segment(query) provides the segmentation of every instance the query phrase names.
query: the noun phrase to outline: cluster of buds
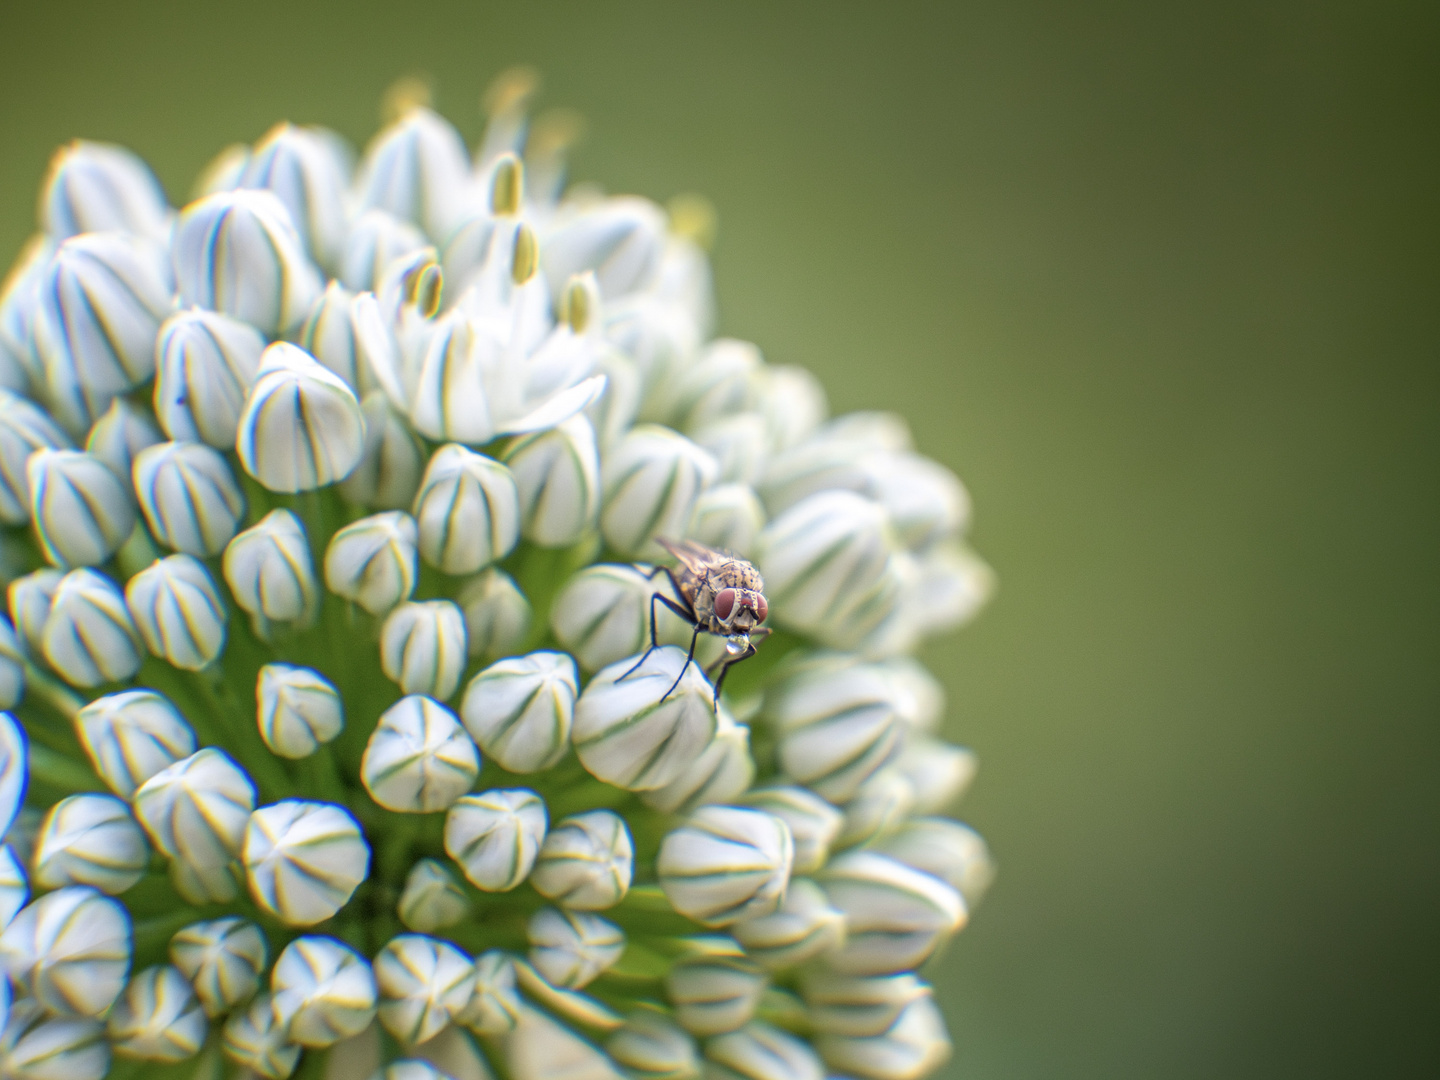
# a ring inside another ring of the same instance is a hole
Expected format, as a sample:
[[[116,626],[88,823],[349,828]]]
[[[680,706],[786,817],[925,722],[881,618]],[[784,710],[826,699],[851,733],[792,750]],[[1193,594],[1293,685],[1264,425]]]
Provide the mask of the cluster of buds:
[[[669,205],[563,186],[568,114],[528,116],[532,78],[511,72],[496,85],[484,138],[473,153],[451,125],[401,88],[390,121],[358,159],[333,132],[285,124],[221,156],[178,212],[140,159],[114,146],[77,141],[57,152],[39,200],[40,228],[0,293],[0,556],[10,615],[0,626],[0,1076],[21,1080],[177,1075],[450,1077],[907,1080],[934,1069],[950,1045],[928,986],[914,973],[962,926],[993,872],[980,837],[944,815],[973,775],[972,754],[940,740],[941,687],[910,655],[921,640],[969,619],[988,593],[989,573],[962,543],[969,507],[955,476],[914,452],[902,420],[875,412],[829,418],[821,387],[805,370],[767,364],[752,344],[713,339],[707,205],[692,196]],[[763,577],[771,636],[716,694],[704,670],[726,643],[706,636],[690,663],[691,627],[652,605],[664,541],[689,539],[751,561]]]

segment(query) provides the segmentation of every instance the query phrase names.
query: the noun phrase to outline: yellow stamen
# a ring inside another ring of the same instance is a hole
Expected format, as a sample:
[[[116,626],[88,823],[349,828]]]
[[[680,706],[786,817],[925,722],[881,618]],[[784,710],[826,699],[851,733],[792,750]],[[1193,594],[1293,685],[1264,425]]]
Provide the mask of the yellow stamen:
[[[676,236],[690,240],[706,251],[710,250],[714,242],[718,226],[718,215],[712,202],[704,196],[696,193],[685,193],[674,196],[667,203],[671,232]]]
[[[505,153],[497,159],[493,175],[491,190],[491,205],[492,213],[498,216],[514,215],[519,210],[523,188],[523,166],[515,154]]]
[[[528,100],[540,86],[540,76],[537,70],[527,65],[519,65],[501,72],[492,82],[481,99],[481,107],[485,114],[490,117],[523,110]]]
[[[538,268],[538,241],[533,231],[527,224],[521,223],[516,230],[512,261],[512,279],[517,286],[523,284],[532,278]]]
[[[396,79],[386,90],[381,99],[380,112],[382,123],[389,124],[399,120],[416,108],[429,108],[433,100],[433,79],[426,73],[416,73]]]

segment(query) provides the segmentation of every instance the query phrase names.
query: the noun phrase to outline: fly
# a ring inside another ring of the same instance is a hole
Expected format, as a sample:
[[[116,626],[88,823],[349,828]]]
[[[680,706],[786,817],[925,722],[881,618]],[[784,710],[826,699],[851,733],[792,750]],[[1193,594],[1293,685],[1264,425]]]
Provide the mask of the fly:
[[[707,676],[719,670],[714,680],[714,701],[717,706],[721,687],[730,667],[756,654],[756,642],[768,636],[772,629],[761,625],[769,615],[762,577],[750,562],[689,540],[674,542],[656,538],[656,542],[680,562],[678,567],[658,567],[649,575],[652,580],[662,573],[667,575],[680,602],[676,602],[658,591],[652,594],[650,605],[651,645],[637,663],[620,677],[622,681],[638,669],[658,646],[655,603],[659,602],[692,626],[693,632],[686,663],[661,701],[674,691],[693,659],[698,636],[702,632],[726,637],[726,653],[706,671]]]

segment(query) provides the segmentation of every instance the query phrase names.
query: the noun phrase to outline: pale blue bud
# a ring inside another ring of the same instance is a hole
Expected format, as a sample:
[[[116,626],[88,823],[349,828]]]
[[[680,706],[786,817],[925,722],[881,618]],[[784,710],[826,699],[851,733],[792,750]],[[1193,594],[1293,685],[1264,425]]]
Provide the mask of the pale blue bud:
[[[654,538],[674,538],[683,535],[700,494],[713,483],[719,468],[709,454],[676,432],[656,425],[637,425],[611,452],[601,469],[604,503],[599,524],[607,541],[613,548],[628,556],[651,558],[664,554]]]
[[[187,206],[181,213],[171,242],[176,275],[182,301],[239,318],[268,335],[290,332],[299,325],[324,288],[319,274],[308,258],[285,205],[272,192],[259,190],[238,190],[215,193]]]
[[[9,525],[19,525],[28,522],[30,514],[30,501],[26,465],[31,454],[38,449],[69,447],[70,440],[41,409],[23,398],[0,388],[0,520]]]
[[[103,415],[92,425],[85,444],[86,451],[103,461],[122,481],[127,491],[133,496],[133,462],[140,452],[165,440],[146,410],[123,397],[117,397]]]
[[[503,458],[514,475],[519,493],[523,536],[534,543],[544,547],[566,547],[577,542],[594,527],[600,507],[600,474],[599,455],[594,428],[584,415],[576,415],[545,431],[519,437],[507,447]]]
[[[382,625],[380,647],[382,671],[408,694],[425,694],[440,700],[450,699],[456,691],[467,660],[467,649],[464,620],[459,608],[449,600],[402,603],[392,610]]]
[[[80,710],[75,719],[76,731],[96,773],[119,796],[129,800],[141,785],[165,768],[195,753],[196,741],[193,731],[171,703],[154,691],[142,689],[122,691],[98,697]]]
[[[128,679],[139,669],[142,658],[140,640],[120,590],[110,579],[93,570],[81,569],[66,574],[57,587],[43,631],[42,653],[51,667],[74,686],[87,687]]]
[[[260,907],[290,926],[311,926],[332,916],[345,905],[368,873],[371,853],[357,822],[347,810],[333,804],[289,798],[253,811],[246,826],[241,854],[250,895]]]
[[[759,487],[771,514],[779,514],[808,496],[824,491],[838,489],[864,494],[871,494],[873,479],[868,463],[872,458],[907,453],[913,445],[908,427],[903,419],[893,414],[878,412],[856,412],[832,420],[796,443],[785,447],[771,459]],[[784,402],[774,401],[773,408],[784,409]]]
[[[317,263],[327,268],[337,265],[347,230],[348,149],[338,135],[323,129],[300,127],[283,122],[271,129],[252,151],[235,185],[241,188],[263,188],[272,191],[286,207],[293,224]]]
[[[15,1080],[101,1080],[110,1069],[110,1048],[105,1039],[105,1025],[93,1020],[63,1017],[53,1018],[34,1000],[18,1000],[10,1011],[9,1022],[0,1036],[0,1073]]]
[[[232,900],[238,891],[228,867],[239,856],[247,825],[256,803],[256,788],[246,773],[221,750],[208,746],[156,773],[137,789],[133,797],[134,812],[155,847],[172,860],[172,878],[183,896],[197,903]]]
[[[40,226],[49,234],[61,240],[82,233],[121,231],[157,237],[168,227],[169,210],[163,189],[145,162],[134,153],[119,146],[76,139],[54,153],[43,185],[40,206]]]
[[[598,564],[583,568],[571,577],[556,599],[551,611],[551,629],[562,646],[574,655],[584,669],[594,671],[638,653],[649,641],[649,607],[655,586],[644,573],[632,565]]]
[[[366,150],[356,185],[361,208],[379,207],[424,229],[436,242],[443,242],[464,218],[471,200],[468,152],[459,134],[447,121],[427,109],[415,108],[377,135]]]
[[[754,491],[745,484],[719,484],[704,492],[697,500],[685,536],[709,547],[747,557],[754,551],[765,522],[763,506]]]
[[[372,208],[364,211],[353,224],[345,243],[341,259],[340,280],[346,288],[359,292],[373,290],[388,265],[429,245],[422,232],[413,225],[384,210]]]
[[[607,1054],[619,1065],[646,1080],[686,1080],[700,1075],[699,1055],[694,1038],[667,1016],[654,1007],[641,1007],[627,1017],[624,1025],[610,1036],[604,1044]]]
[[[786,822],[763,811],[740,807],[711,805],[698,808],[682,826],[668,833],[662,842],[657,861],[657,871],[662,888],[675,910],[704,925],[718,927],[773,912],[783,900],[793,861],[793,842]]]
[[[763,810],[784,821],[791,830],[793,845],[793,873],[807,874],[818,870],[828,859],[830,847],[838,835],[843,823],[843,815],[823,799],[802,787],[781,785],[770,785],[748,791],[742,799],[743,804]]]
[[[916,791],[903,771],[895,764],[878,771],[864,782],[844,805],[844,823],[836,843],[836,847],[849,847],[869,842],[898,828],[916,805]]]
[[[471,904],[463,889],[444,865],[435,859],[422,858],[411,868],[397,906],[397,915],[407,928],[424,934],[445,929],[463,921],[471,911]]]
[[[425,1042],[443,1030],[468,1004],[474,988],[475,970],[470,960],[451,944],[419,934],[403,934],[394,938],[381,949],[374,959],[374,976],[380,993],[379,1020],[389,1033],[407,1046]]]
[[[268,1080],[285,1080],[293,1073],[303,1048],[289,1040],[287,1026],[276,1019],[271,993],[262,992],[242,1011],[234,1014],[225,1023],[222,1034],[222,1044],[225,1057],[234,1063]]]
[[[568,908],[586,911],[604,910],[618,904],[628,892],[632,879],[634,855],[633,843],[624,819],[609,810],[595,810],[563,818],[547,835],[530,878],[532,886],[543,896]]]
[[[169,958],[190,982],[207,1015],[214,1018],[247,1001],[259,988],[268,957],[268,947],[263,931],[255,923],[231,915],[215,920],[191,924],[176,933],[169,944]]]
[[[37,235],[27,241],[13,266],[0,283],[0,388],[25,396],[44,383],[43,370],[35,350],[34,325],[38,310],[40,281],[55,246],[49,236]]]
[[[158,560],[130,579],[125,588],[126,604],[142,639],[151,653],[184,670],[198,671],[219,658],[225,644],[227,612],[209,572],[201,562],[189,555],[177,554]]]
[[[271,622],[307,624],[316,612],[318,596],[308,541],[303,526],[294,514],[284,508],[272,511],[257,524],[236,536],[224,550],[223,572],[235,602],[262,626]]]
[[[0,827],[0,836],[8,833],[20,811],[28,784],[28,742],[24,730],[9,713],[0,712]]]
[[[492,566],[469,580],[455,598],[463,613],[466,626],[468,648],[471,656],[491,660],[512,654],[523,644],[529,632],[532,614],[531,606],[510,575]]]
[[[24,696],[26,681],[22,645],[8,619],[0,617],[0,710],[14,707]]]
[[[706,1080],[823,1080],[826,1074],[823,1065],[806,1041],[765,1022],[755,1019],[739,1030],[715,1037],[707,1041],[704,1047],[706,1062]]]
[[[132,469],[136,495],[150,531],[162,545],[199,558],[213,557],[226,549],[243,517],[246,502],[224,457],[211,447],[191,442],[168,442],[145,448],[136,455]]]
[[[411,509],[426,465],[426,449],[402,415],[398,413],[385,392],[377,387],[366,393],[361,403],[366,431],[362,460],[340,485],[341,494],[351,503],[380,510]]]
[[[729,929],[750,958],[768,970],[775,971],[797,966],[839,946],[845,938],[845,917],[831,906],[823,890],[810,879],[792,877],[783,903],[773,913],[740,921]]]
[[[298,336],[298,344],[319,362],[341,378],[358,394],[361,386],[359,363],[351,314],[354,297],[339,281],[331,280],[308,314]]]
[[[426,561],[447,574],[471,574],[509,554],[519,540],[520,524],[519,495],[512,474],[506,466],[455,443],[440,447],[430,459],[412,511],[418,523],[420,553]]]
[[[763,376],[764,362],[757,345],[723,337],[712,342],[703,349],[693,365],[679,375],[669,393],[670,399],[667,418],[676,429],[691,433],[730,416],[749,412],[760,404],[759,383]]]
[[[963,899],[953,887],[930,875],[913,869],[892,858],[869,851],[854,851],[836,858],[823,870],[820,881],[832,905],[846,917],[847,941],[826,957],[826,963],[838,973],[852,975],[883,975],[913,970],[930,957],[943,941],[963,926],[968,916]]]
[[[697,1036],[710,1036],[737,1030],[752,1019],[761,996],[769,982],[765,973],[729,942],[729,949],[680,961],[665,976],[666,993],[675,1010],[675,1017],[686,1030]]]
[[[186,1060],[198,1053],[206,1038],[208,1023],[195,992],[183,974],[172,965],[150,966],[134,976],[108,1017],[107,1032],[118,1056],[169,1063]]]
[[[139,881],[148,866],[150,852],[143,833],[124,802],[113,796],[87,793],[65,797],[49,809],[41,825],[33,857],[33,874],[36,885],[52,890],[69,885],[89,885],[111,895],[122,893]]]
[[[957,801],[969,786],[978,768],[978,760],[973,751],[932,738],[920,733],[911,732],[906,735],[904,747],[893,766],[896,772],[903,776],[911,791],[913,811],[918,814],[932,814],[942,811]]]
[[[150,378],[154,371],[156,338],[161,323],[173,308],[172,291],[162,252],[150,241],[119,233],[92,233],[74,237],[58,246],[39,284],[40,303],[35,324],[36,351],[43,365],[47,392],[57,417],[73,431],[82,432],[107,409],[112,399]]]
[[[346,382],[298,347],[281,341],[266,348],[240,420],[236,449],[245,470],[269,490],[290,493],[312,490],[346,478],[360,461],[364,447],[365,421],[358,401]]]
[[[339,735],[344,725],[342,700],[332,684],[315,670],[282,663],[271,663],[261,666],[256,688],[258,728],[267,746],[276,755],[293,759],[305,758]]]
[[[927,817],[912,820],[881,841],[874,849],[914,869],[930,874],[946,882],[960,892],[969,908],[977,904],[993,880],[996,869],[986,844],[975,830],[959,822],[947,818]]]
[[[505,1034],[514,1029],[524,1006],[516,990],[516,975],[512,957],[497,949],[491,949],[475,958],[475,980],[473,994],[465,1009],[457,1017],[457,1021],[482,1036],[493,1037]]]
[[[217,312],[193,308],[170,317],[160,329],[154,403],[156,417],[169,436],[176,441],[198,441],[228,452],[235,444],[239,419],[266,344],[264,337],[251,325]]]
[[[361,519],[336,531],[327,548],[324,564],[326,583],[331,592],[359,605],[372,615],[382,615],[411,596],[418,574],[418,529],[413,517],[401,511],[392,511]]]
[[[583,988],[619,960],[625,948],[625,935],[617,926],[592,913],[544,907],[535,912],[527,924],[526,935],[530,945],[529,958],[534,967],[554,986],[575,989]]]
[[[23,908],[0,936],[0,959],[14,984],[55,1015],[94,1018],[102,1016],[122,993],[130,964],[132,948],[130,919],[124,905],[89,886],[69,885],[46,894]]]
[[[763,478],[769,454],[769,436],[765,417],[757,412],[738,412],[712,421],[692,431],[690,436],[694,442],[713,456],[718,463],[720,480],[754,485]]]
[[[859,1035],[847,1032],[821,1033],[814,1040],[814,1045],[828,1065],[856,1076],[879,1080],[909,1080],[914,1077],[928,1075],[948,1059],[952,1048],[941,1013],[932,996],[927,993],[902,1007],[889,1028],[882,1033],[874,1035]]]
[[[755,776],[755,764],[749,752],[749,728],[736,722],[722,705],[717,717],[716,731],[710,743],[686,770],[665,786],[642,793],[642,801],[648,806],[666,813],[687,813],[699,806],[711,803],[727,803],[739,798],[750,786]]]
[[[65,576],[64,572],[50,568],[44,568],[18,578],[9,584],[7,591],[9,609],[17,640],[25,651],[34,659],[43,655],[44,628],[52,607],[55,593]]]
[[[83,451],[41,449],[32,454],[27,464],[33,522],[48,560],[60,567],[93,566],[105,562],[128,538],[137,520],[134,508],[123,482],[99,459]]]
[[[361,763],[361,779],[370,795],[380,805],[397,813],[427,813],[448,809],[472,787],[479,773],[480,757],[474,743],[450,710],[428,697],[412,693],[385,711],[368,741]]]
[[[530,773],[553,767],[566,755],[579,682],[574,661],[564,653],[544,651],[498,661],[475,676],[469,683],[460,710],[467,731],[489,757],[509,772]]]
[[[644,287],[657,273],[668,228],[663,210],[646,199],[629,196],[606,199],[573,212],[547,232],[542,248],[542,263],[553,292],[558,293],[573,275],[594,270],[603,298],[616,298]]]
[[[445,822],[444,843],[446,853],[460,865],[467,878],[476,888],[489,892],[508,891],[516,887],[530,875],[546,833],[547,819],[545,804],[538,795],[526,789],[496,789],[462,797],[451,806]]]
[[[280,954],[271,975],[272,1009],[277,1022],[286,1029],[290,1039],[303,1046],[321,1049],[363,1031],[376,1016],[377,988],[370,964],[351,948],[329,937],[305,936],[293,940]]]

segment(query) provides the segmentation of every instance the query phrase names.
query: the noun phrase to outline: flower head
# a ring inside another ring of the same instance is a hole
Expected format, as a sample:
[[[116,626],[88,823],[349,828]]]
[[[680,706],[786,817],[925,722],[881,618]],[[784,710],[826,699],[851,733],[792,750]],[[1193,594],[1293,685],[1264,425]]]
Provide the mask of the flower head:
[[[221,156],[192,204],[172,210],[149,169],[127,150],[77,141],[55,155],[40,198],[40,229],[0,294],[0,515],[13,568],[0,638],[0,1070],[0,1074],[101,1080],[114,1058],[218,1071],[220,1058],[268,1080],[304,1073],[409,1080],[481,1074],[818,1079],[829,1069],[868,1080],[921,1077],[950,1046],[919,967],[963,924],[995,872],[979,834],[943,815],[973,777],[974,755],[938,737],[944,695],[908,653],[979,608],[991,576],[963,543],[969,499],[951,472],[917,454],[901,419],[877,412],[830,419],[816,378],[713,333],[706,202],[562,193],[569,114],[528,119],[534,73],[515,70],[486,98],[491,122],[475,153],[411,82],[388,98],[392,119],[359,158],[327,130],[286,124]],[[688,542],[726,551],[741,584],[706,586],[666,560]]]

